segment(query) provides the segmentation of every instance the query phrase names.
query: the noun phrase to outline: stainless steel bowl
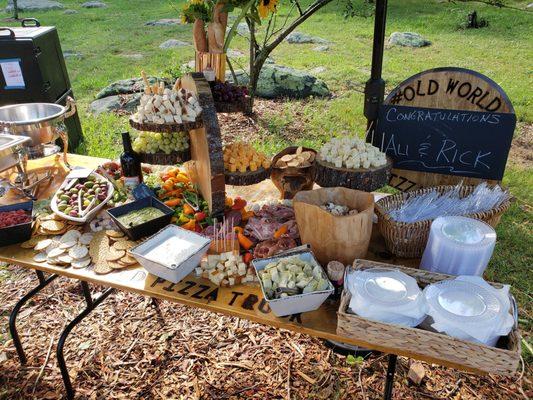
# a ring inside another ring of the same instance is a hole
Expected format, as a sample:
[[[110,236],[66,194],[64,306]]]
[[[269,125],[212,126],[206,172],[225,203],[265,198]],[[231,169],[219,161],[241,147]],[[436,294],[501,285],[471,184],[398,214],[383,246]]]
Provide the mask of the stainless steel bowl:
[[[31,141],[26,144],[31,147],[51,143],[58,139],[61,133],[66,133],[66,129],[63,123],[64,119],[73,115],[76,110],[75,101],[70,97],[68,97],[66,106],[50,103],[35,103],[17,104],[0,107],[0,133],[2,132],[30,137]]]

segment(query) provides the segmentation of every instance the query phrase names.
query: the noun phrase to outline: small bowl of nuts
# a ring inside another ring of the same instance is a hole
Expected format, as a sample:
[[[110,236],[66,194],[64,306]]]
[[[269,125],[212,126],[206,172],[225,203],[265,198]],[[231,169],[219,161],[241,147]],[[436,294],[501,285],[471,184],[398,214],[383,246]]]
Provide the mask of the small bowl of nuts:
[[[312,190],[314,183],[315,170],[314,166],[317,152],[313,149],[302,147],[291,146],[283,150],[274,157],[272,162],[271,179],[280,192],[282,199],[292,199],[298,191],[307,190]]]

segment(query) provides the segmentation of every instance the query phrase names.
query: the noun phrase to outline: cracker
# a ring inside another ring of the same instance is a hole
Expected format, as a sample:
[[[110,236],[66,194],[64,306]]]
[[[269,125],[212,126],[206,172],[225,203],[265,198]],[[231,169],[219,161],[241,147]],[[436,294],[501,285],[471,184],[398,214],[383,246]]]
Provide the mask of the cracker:
[[[112,247],[110,247],[109,249],[108,247],[108,252],[106,256],[106,260],[109,261],[116,261],[120,259],[126,255],[126,252],[123,250],[118,250]]]
[[[43,252],[42,253],[38,253],[34,255],[33,259],[34,261],[39,263],[43,263],[47,261],[47,254]]]
[[[61,238],[60,240],[62,243],[74,241],[77,241],[81,235],[77,230],[73,229],[67,231]]]
[[[62,249],[58,247],[56,247],[51,250],[51,251],[47,253],[48,255],[48,257],[53,258],[58,257],[64,254],[65,253],[65,249]]]
[[[138,263],[138,261],[132,256],[128,254],[125,254],[127,255],[123,257],[118,261],[126,265],[134,265]]]
[[[99,263],[95,264],[94,269],[93,269],[96,274],[106,274],[111,272],[114,270],[105,262],[101,263]]]
[[[87,258],[79,260],[74,260],[71,262],[71,266],[76,269],[79,269],[84,268],[90,265],[91,263],[91,258]]]
[[[41,236],[34,236],[27,241],[26,241],[20,244],[20,247],[23,248],[28,249],[33,248],[42,240],[46,239],[45,237]]]
[[[135,246],[135,243],[131,241],[127,240],[120,240],[113,243],[113,248],[115,248],[117,250],[128,250]]]
[[[66,264],[70,264],[73,262],[73,258],[70,255],[66,254],[62,254],[64,255],[60,255],[58,258],[59,261]]]
[[[34,250],[39,251],[45,250],[51,243],[52,245],[52,239],[44,239],[40,241],[35,245]]]
[[[47,235],[59,235],[64,233],[68,231],[67,230],[66,227],[62,229],[57,231],[44,229],[41,228],[41,233]]]
[[[76,244],[77,246],[77,241],[76,241],[72,240],[74,241],[65,242],[60,244],[59,247],[59,248],[64,249],[68,249],[74,247]]]
[[[92,233],[85,233],[81,235],[79,239],[80,244],[87,245],[89,245],[91,241],[94,236]]]
[[[104,231],[100,231],[96,233],[91,241],[90,246],[89,253],[91,257],[95,263],[105,262],[105,258],[107,253],[107,249],[109,248],[109,242],[105,232]]]
[[[125,234],[124,233],[120,231],[110,230],[106,230],[105,233],[108,237],[113,238],[121,238],[125,236]]]
[[[84,258],[88,255],[89,251],[86,246],[76,245],[69,250],[69,256],[73,258],[74,259],[80,259]]]
[[[112,261],[108,263],[111,269],[112,268],[113,270],[117,270],[121,269],[126,268],[130,265],[124,265],[118,262],[114,262]]]
[[[66,227],[65,223],[61,221],[51,220],[46,220],[41,222],[41,226],[44,230],[52,232],[57,232],[62,230]]]

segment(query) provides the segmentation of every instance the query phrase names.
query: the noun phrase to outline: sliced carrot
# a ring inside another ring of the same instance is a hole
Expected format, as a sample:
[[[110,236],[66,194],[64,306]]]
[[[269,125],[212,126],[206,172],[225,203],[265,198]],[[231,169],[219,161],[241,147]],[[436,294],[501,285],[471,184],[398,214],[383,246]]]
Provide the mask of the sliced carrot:
[[[173,198],[175,199],[168,200],[163,203],[169,207],[175,207],[180,204],[181,200],[182,199],[177,198]]]
[[[234,228],[234,232],[239,233],[245,234],[244,233],[244,229],[242,227],[238,226],[237,226],[235,227]]]
[[[243,234],[241,233],[237,233],[238,240],[240,245],[246,250],[248,250],[253,246],[253,242]]]
[[[273,237],[276,239],[280,238],[282,235],[286,233],[288,229],[287,225],[283,225],[274,233]]]

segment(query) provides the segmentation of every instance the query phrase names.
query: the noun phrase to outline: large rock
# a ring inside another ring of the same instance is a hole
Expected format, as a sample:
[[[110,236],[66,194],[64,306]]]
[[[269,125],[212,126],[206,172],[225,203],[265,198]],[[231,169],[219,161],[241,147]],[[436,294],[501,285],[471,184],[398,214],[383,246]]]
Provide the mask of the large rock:
[[[234,49],[228,49],[226,53],[228,57],[233,58],[235,58],[244,57],[245,55],[242,51]]]
[[[89,110],[92,114],[97,115],[108,112],[124,112],[131,113],[135,112],[140,102],[141,93],[134,93],[136,94],[124,95],[118,95],[106,97],[94,101],[89,105]]]
[[[242,36],[248,36],[250,32],[248,25],[244,22],[242,22],[237,25],[237,33]]]
[[[134,78],[130,79],[120,80],[112,83],[103,89],[96,95],[96,99],[100,99],[111,96],[123,94],[127,94],[138,93],[144,90],[144,83],[142,78]],[[155,77],[148,77],[148,81],[152,84],[162,81],[163,79]]]
[[[144,58],[143,54],[137,53],[133,53],[131,54],[121,54],[122,57],[125,58],[133,60],[140,60]]]
[[[81,4],[81,7],[86,8],[103,8],[107,7],[107,4],[103,2],[99,1],[89,1]]]
[[[175,39],[169,39],[158,46],[162,49],[169,49],[187,46],[190,46],[190,43],[185,42]]]
[[[58,9],[62,9],[65,7],[61,3],[57,1],[47,0],[18,0],[18,7],[19,11],[42,11]],[[9,12],[13,12],[13,0],[8,0],[6,11]]]
[[[66,15],[71,15],[79,13],[77,12],[79,11],[72,9],[67,9],[62,13]]]
[[[265,64],[261,71],[258,83],[257,96],[270,99],[275,98],[281,98],[285,97],[298,99],[312,96],[323,97],[330,95],[330,92],[326,84],[321,80],[304,71],[296,70],[292,68],[273,64]],[[241,70],[236,71],[238,83],[242,85],[247,85],[249,81],[248,76]],[[227,73],[226,79],[232,81],[231,73]]]
[[[315,37],[301,32],[295,31],[291,33],[284,39],[289,43],[294,44],[306,44],[310,43],[317,44],[325,44],[329,43],[327,40],[319,37]]]
[[[328,51],[330,47],[327,45],[320,45],[315,47],[311,50],[319,52],[324,52]]]
[[[144,24],[147,26],[169,26],[180,25],[182,20],[178,19],[159,19],[161,20],[149,21]]]
[[[428,40],[422,37],[420,34],[411,32],[393,32],[389,39],[389,43],[393,45],[397,45],[407,47],[422,47],[431,45],[431,41]]]
[[[77,52],[73,50],[64,50],[63,53],[64,58],[67,59],[79,59],[83,58],[83,55],[79,52]]]

